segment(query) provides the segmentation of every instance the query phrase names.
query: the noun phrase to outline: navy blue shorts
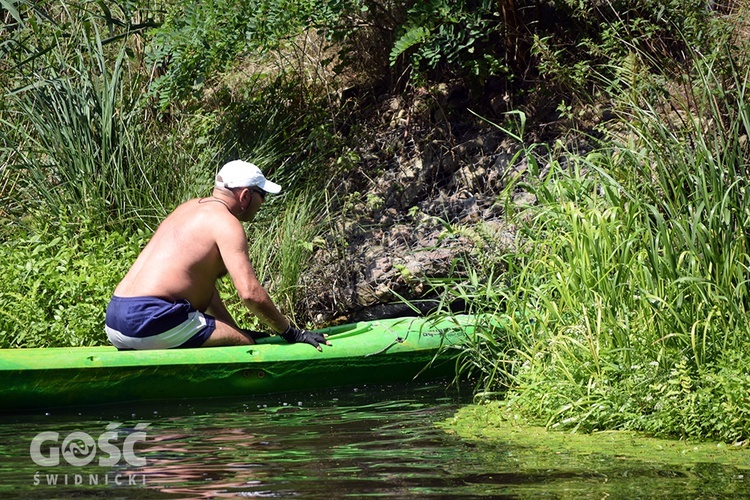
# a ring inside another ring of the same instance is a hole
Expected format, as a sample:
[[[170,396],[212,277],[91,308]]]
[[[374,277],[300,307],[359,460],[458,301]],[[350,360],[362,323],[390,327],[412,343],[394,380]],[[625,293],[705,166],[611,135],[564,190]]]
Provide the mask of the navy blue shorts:
[[[156,297],[124,297],[113,296],[107,308],[106,314],[105,329],[111,343],[119,349],[135,349],[139,350],[199,347],[208,339],[215,329],[215,319],[197,310],[186,300],[172,302]]]

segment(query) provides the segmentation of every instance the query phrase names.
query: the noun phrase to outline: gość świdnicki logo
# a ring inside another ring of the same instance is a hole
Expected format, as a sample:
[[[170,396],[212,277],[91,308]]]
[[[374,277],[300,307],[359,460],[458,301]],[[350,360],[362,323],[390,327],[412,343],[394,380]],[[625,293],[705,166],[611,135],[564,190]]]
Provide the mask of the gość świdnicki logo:
[[[96,439],[86,432],[78,431],[71,432],[60,441],[60,433],[52,431],[41,432],[32,439],[30,446],[30,455],[34,463],[42,467],[55,467],[61,465],[61,458],[71,466],[82,467],[94,464],[103,467],[114,467],[123,460],[132,467],[142,467],[146,465],[146,459],[136,455],[135,444],[146,440],[146,429],[150,423],[139,423],[134,427],[134,431],[127,434],[120,448],[117,443],[119,438],[117,430],[121,423],[110,423],[102,434]],[[145,473],[140,475],[132,473],[105,474],[101,475],[97,474],[51,474],[49,469],[42,473],[38,472],[34,475],[34,485],[44,484],[49,485],[71,484],[75,485],[88,484],[145,484]]]

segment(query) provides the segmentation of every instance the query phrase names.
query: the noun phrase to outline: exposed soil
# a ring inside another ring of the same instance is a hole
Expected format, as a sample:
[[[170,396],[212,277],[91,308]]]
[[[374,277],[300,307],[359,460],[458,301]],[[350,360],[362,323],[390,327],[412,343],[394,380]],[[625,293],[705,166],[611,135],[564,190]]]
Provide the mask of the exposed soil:
[[[533,195],[517,187],[513,180],[526,174],[526,158],[518,153],[522,146],[499,128],[479,119],[459,103],[451,103],[449,88],[443,87],[434,95],[420,94],[409,97],[383,95],[369,113],[366,129],[371,130],[371,142],[355,152],[360,158],[357,168],[343,176],[336,190],[337,209],[342,215],[325,236],[325,243],[314,253],[312,269],[305,275],[305,296],[299,305],[298,315],[317,326],[415,313],[414,307],[425,313],[437,305],[438,295],[430,282],[439,279],[462,279],[468,262],[491,253],[504,252],[513,245],[515,230],[506,223],[504,216],[506,202],[519,205],[536,203]]]

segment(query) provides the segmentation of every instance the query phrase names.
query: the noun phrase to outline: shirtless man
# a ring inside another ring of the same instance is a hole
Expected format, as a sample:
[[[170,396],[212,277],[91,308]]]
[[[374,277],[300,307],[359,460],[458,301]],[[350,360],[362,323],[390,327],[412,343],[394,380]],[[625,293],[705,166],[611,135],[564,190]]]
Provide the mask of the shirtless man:
[[[248,255],[247,237],[242,222],[252,221],[268,193],[279,194],[281,186],[267,180],[257,166],[237,159],[224,165],[217,175],[212,196],[188,201],[179,206],[162,222],[129,271],[116,288],[107,309],[105,327],[109,340],[119,349],[162,349],[180,347],[204,347],[253,344],[254,340],[249,333],[239,328],[223,303],[216,288],[216,280],[228,273],[244,305],[266,325],[291,343],[306,342],[321,350],[320,344],[332,345],[322,335],[295,328],[286,317],[282,315],[256,277]]]

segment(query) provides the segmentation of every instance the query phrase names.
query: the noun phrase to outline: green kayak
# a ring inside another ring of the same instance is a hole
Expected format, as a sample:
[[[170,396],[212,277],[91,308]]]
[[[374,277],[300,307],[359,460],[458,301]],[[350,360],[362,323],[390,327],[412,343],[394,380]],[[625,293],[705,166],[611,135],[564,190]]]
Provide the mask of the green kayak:
[[[371,383],[387,383],[451,375],[456,367],[450,356],[451,350],[440,347],[458,343],[468,335],[473,335],[475,318],[471,316],[459,316],[449,320],[434,321],[423,318],[404,318],[355,323],[318,330],[329,335],[332,346],[324,346],[321,353],[308,344],[290,344],[276,337],[261,339],[258,344],[250,346],[142,351],[119,351],[110,346],[95,347],[0,349],[0,411],[7,412],[68,406],[90,405],[136,401],[237,396]]]

